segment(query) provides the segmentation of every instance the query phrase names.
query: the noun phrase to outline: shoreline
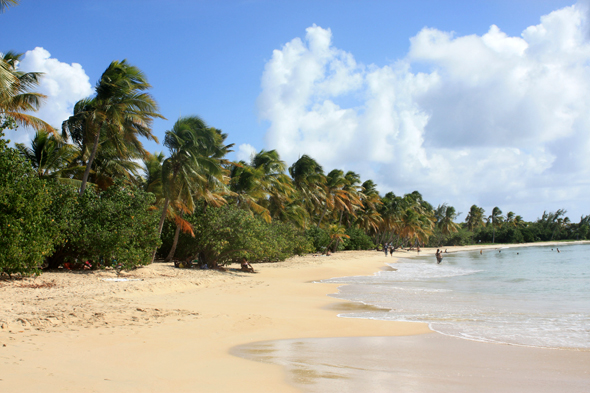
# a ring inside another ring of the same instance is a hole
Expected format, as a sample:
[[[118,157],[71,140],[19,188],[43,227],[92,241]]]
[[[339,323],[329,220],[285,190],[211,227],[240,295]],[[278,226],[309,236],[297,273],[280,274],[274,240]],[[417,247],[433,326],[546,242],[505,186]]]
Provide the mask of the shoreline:
[[[2,302],[0,309],[0,387],[4,391],[54,391],[141,392],[146,391],[209,392],[302,391],[287,383],[283,366],[244,359],[231,355],[232,348],[251,343],[293,339],[381,337],[425,335],[432,332],[425,323],[380,321],[336,317],[338,313],[360,305],[330,297],[341,284],[316,283],[321,280],[336,277],[373,274],[398,259],[416,256],[417,252],[394,252],[394,258],[375,251],[350,251],[336,253],[329,257],[298,256],[281,263],[254,264],[257,274],[242,273],[231,269],[227,272],[175,269],[168,264],[158,263],[122,275],[139,281],[109,282],[102,279],[116,277],[112,271],[47,273],[38,278],[0,283]],[[498,248],[498,244],[484,246],[446,247],[451,252]],[[423,249],[420,256],[434,254],[435,249]],[[529,246],[553,245],[556,243],[533,243]],[[523,245],[500,245],[516,247]]]

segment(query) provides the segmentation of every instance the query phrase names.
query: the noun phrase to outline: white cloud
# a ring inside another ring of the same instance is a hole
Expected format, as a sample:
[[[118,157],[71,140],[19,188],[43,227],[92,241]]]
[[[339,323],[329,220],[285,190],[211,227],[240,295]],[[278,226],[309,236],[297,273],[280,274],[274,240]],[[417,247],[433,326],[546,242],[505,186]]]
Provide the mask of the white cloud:
[[[68,64],[51,57],[50,52],[38,46],[33,50],[26,52],[18,66],[20,71],[31,72],[40,72],[44,73],[37,91],[47,96],[40,110],[32,114],[42,119],[59,130],[63,121],[72,115],[74,104],[79,100],[93,94],[93,90],[88,77],[81,65],[76,63]],[[14,142],[27,143],[34,134],[33,130],[20,128],[16,131],[7,132],[7,138]]]
[[[332,46],[332,31],[314,25],[306,30],[305,40],[296,38],[273,52],[262,77],[262,91],[258,101],[260,116],[271,123],[266,138],[267,147],[278,151],[290,164],[302,154],[310,154],[329,170],[335,168],[359,171],[364,179],[371,178],[377,182],[382,193],[392,190],[400,194],[418,190],[432,203],[450,202],[465,212],[473,202],[489,210],[496,205],[534,220],[545,209],[553,210],[563,207],[570,210],[573,219],[590,212],[585,202],[590,191],[590,95],[590,48],[586,9],[578,4],[542,16],[540,24],[526,28],[520,37],[510,37],[494,24],[485,35],[457,36],[427,27],[411,38],[407,57],[385,67],[366,66],[356,62],[353,55]]]
[[[254,155],[257,153],[256,149],[252,146],[251,145],[246,143],[247,144],[241,144],[235,154],[238,161],[244,161],[249,163]]]

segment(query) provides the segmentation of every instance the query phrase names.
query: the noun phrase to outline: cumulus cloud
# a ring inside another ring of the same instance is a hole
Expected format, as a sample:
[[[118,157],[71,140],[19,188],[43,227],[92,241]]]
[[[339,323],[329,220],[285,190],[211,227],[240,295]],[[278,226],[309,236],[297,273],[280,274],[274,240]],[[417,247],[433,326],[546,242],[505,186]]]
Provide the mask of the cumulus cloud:
[[[63,121],[72,115],[74,104],[79,100],[93,94],[93,90],[88,77],[81,65],[76,63],[68,64],[51,57],[50,53],[43,48],[39,47],[26,52],[18,66],[20,71],[31,72],[40,72],[44,73],[37,91],[48,96],[40,110],[33,114],[42,119],[59,130]],[[34,134],[33,130],[20,128],[16,131],[7,132],[7,138],[14,142],[27,143]]]
[[[496,205],[534,220],[545,209],[567,208],[575,221],[581,214],[590,214],[585,202],[590,191],[590,95],[590,47],[586,9],[577,4],[542,16],[539,25],[527,27],[519,37],[510,37],[493,24],[485,35],[461,36],[427,27],[412,37],[407,55],[394,63],[381,67],[356,63],[353,55],[332,46],[332,31],[315,25],[307,29],[305,39],[296,38],[274,51],[264,70],[258,102],[260,116],[271,123],[266,135],[266,147],[278,150],[290,164],[302,154],[310,154],[329,170],[335,168],[358,171],[364,179],[371,178],[378,183],[382,193],[391,190],[399,194],[418,190],[432,203],[450,202],[465,212],[473,202],[489,210]]]
[[[255,148],[251,145],[246,143],[247,144],[241,144],[235,154],[238,161],[241,161],[250,162],[252,158],[257,152]]]

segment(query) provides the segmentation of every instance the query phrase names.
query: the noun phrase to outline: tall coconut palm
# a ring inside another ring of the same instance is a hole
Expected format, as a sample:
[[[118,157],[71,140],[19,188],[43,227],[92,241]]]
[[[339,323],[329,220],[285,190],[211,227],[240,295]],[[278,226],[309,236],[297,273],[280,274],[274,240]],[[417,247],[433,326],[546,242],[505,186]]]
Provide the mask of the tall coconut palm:
[[[466,217],[465,221],[469,230],[472,231],[478,227],[484,226],[485,222],[484,221],[484,215],[485,211],[483,208],[479,207],[474,204],[471,207]]]
[[[264,201],[259,201],[269,210],[271,217],[275,218],[286,217],[287,210],[287,206],[293,203],[295,190],[291,178],[285,173],[286,169],[286,164],[280,158],[276,150],[262,150],[253,157],[251,163],[252,167],[258,170],[263,169],[264,173],[264,180],[263,185],[267,195]]]
[[[138,138],[140,136],[157,141],[156,137],[151,133],[151,125],[154,118],[164,118],[158,112],[158,105],[151,95],[146,91],[151,87],[142,71],[123,60],[112,62],[102,75],[95,88],[96,94],[93,98],[80,101],[76,107],[74,115],[64,122],[62,128],[66,134],[71,134],[75,131],[80,131],[86,144],[92,146],[87,162],[80,189],[80,196],[84,192],[89,175],[101,141],[101,135],[105,135],[109,142],[121,157],[128,158],[132,156],[131,151],[135,152],[139,151],[145,156],[147,154]]]
[[[368,232],[373,233],[378,229],[379,225],[382,221],[382,217],[377,210],[378,206],[382,204],[381,199],[377,190],[377,186],[373,181],[369,179],[362,184],[359,195],[361,199],[362,208],[357,213],[358,217],[356,223],[358,226]]]
[[[56,132],[54,128],[44,121],[25,112],[33,112],[38,110],[46,96],[32,90],[39,86],[41,78],[43,74],[38,72],[23,72],[18,70],[18,63],[23,55],[10,51],[0,55],[0,120],[11,118],[20,126],[28,126],[38,130],[45,130],[49,132]]]
[[[342,212],[346,211],[348,212],[352,211],[352,206],[349,197],[349,193],[344,189],[348,182],[344,175],[343,171],[338,169],[334,169],[326,175],[325,188],[324,208],[317,225],[319,227],[322,222],[324,217],[329,210],[334,210],[338,212]]]
[[[225,135],[215,128],[208,127],[204,121],[197,116],[186,116],[178,119],[171,130],[166,132],[164,144],[170,151],[170,155],[162,164],[162,177],[164,196],[163,210],[158,227],[159,234],[161,234],[165,218],[169,213],[177,222],[177,230],[180,225],[179,215],[169,209],[170,203],[182,212],[193,212],[195,204],[194,200],[198,193],[198,185],[210,182],[212,178],[222,179],[225,173],[223,166],[223,158],[232,145],[224,145]],[[156,250],[153,251],[152,262],[155,257]]]
[[[345,213],[345,210],[340,210],[339,224],[341,224],[345,215],[346,215],[349,227],[353,224],[353,219],[357,217],[357,213],[363,209],[363,188],[362,188],[360,175],[352,171],[348,171],[345,175],[346,182],[342,189],[346,194],[348,202],[349,211]]]
[[[322,166],[309,156],[303,155],[288,169],[294,185],[299,194],[299,198],[311,217],[315,214],[320,212],[324,200],[326,196],[325,184],[326,180]]]
[[[501,224],[503,220],[502,212],[499,207],[494,207],[492,211],[492,213],[488,218],[488,222],[492,224],[493,238],[492,243],[495,243],[495,228]]]

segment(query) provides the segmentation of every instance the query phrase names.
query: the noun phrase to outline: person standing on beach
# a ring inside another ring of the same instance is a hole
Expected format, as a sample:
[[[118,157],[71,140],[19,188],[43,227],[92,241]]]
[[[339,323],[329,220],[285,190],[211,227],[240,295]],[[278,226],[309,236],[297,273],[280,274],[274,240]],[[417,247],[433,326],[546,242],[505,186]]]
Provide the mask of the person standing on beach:
[[[385,255],[386,257],[388,253],[388,250],[389,244],[387,243],[385,243],[383,248]]]

